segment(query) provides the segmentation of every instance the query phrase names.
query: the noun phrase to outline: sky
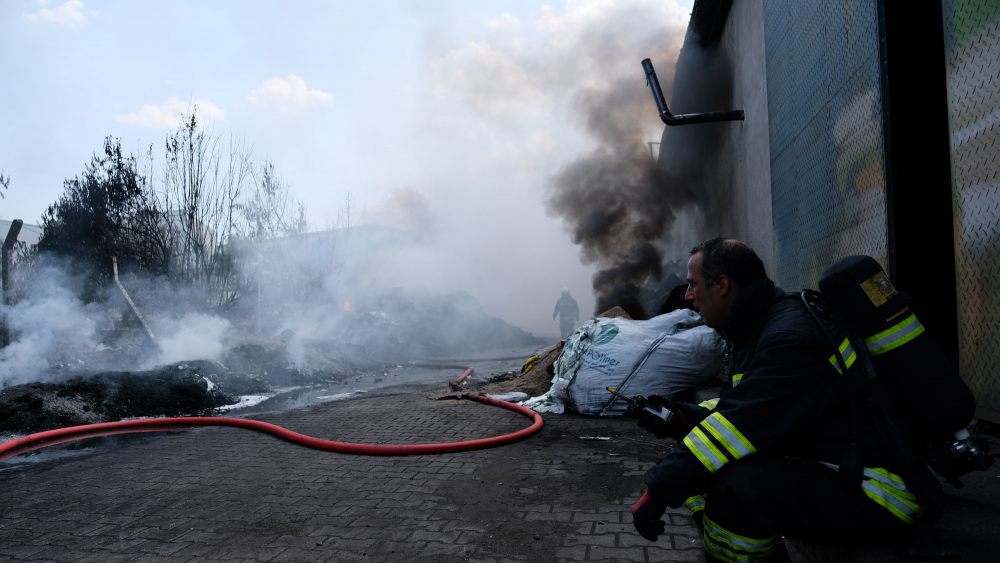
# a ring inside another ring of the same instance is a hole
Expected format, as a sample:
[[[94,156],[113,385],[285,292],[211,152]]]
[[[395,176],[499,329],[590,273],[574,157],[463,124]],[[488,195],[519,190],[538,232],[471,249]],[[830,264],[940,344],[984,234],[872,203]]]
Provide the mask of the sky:
[[[573,101],[583,87],[600,88],[604,81],[634,75],[637,88],[646,88],[639,61],[650,55],[634,36],[662,34],[676,39],[686,26],[693,0],[587,0],[553,4],[517,0],[468,2],[387,0],[360,2],[231,1],[119,2],[91,0],[8,0],[0,4],[0,168],[12,181],[0,204],[0,219],[37,223],[44,210],[62,194],[64,180],[79,174],[107,135],[120,139],[125,150],[162,155],[164,138],[193,106],[216,134],[233,134],[251,143],[258,158],[268,158],[304,206],[312,229],[332,225],[348,193],[357,205],[359,221],[415,230],[428,244],[428,251],[382,273],[385,287],[414,286],[445,292],[466,290],[480,300],[487,311],[538,335],[554,334],[559,330],[550,313],[562,287],[570,287],[585,318],[594,306],[589,284],[595,265],[583,263],[562,222],[545,211],[549,179],[563,167],[596,148]],[[663,125],[651,114],[648,139],[658,142]],[[675,58],[680,41],[671,40],[660,55]]]

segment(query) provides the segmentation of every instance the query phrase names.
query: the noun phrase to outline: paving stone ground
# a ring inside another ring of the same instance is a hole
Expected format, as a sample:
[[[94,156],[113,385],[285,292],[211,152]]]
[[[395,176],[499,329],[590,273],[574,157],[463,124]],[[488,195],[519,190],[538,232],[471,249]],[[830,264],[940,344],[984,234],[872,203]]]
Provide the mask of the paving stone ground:
[[[633,531],[629,509],[643,491],[642,474],[666,452],[671,442],[653,440],[629,420],[592,418],[570,415],[546,415],[541,433],[513,445],[464,453],[407,457],[366,457],[313,450],[263,434],[232,428],[207,427],[181,432],[94,438],[0,463],[0,562],[43,561],[77,562],[310,561],[465,562],[562,561],[704,561],[699,534],[684,510],[669,510],[666,534],[652,544]],[[522,429],[531,422],[514,412],[466,400],[430,401],[427,393],[406,389],[369,397],[253,416],[305,434],[340,441],[371,443],[435,443],[495,436]],[[1000,532],[1000,479],[995,465],[989,472],[969,474],[964,490],[947,489],[950,504],[940,524],[917,545],[864,551],[822,549],[793,554],[793,561],[855,562],[866,561],[994,561]],[[581,440],[580,436],[606,437],[610,440]],[[991,438],[993,452],[1000,450],[1000,441]]]
[[[652,441],[630,421],[547,414],[542,432],[514,445],[471,452],[416,457],[368,457],[311,450],[267,435],[239,429],[210,427],[168,434],[146,434],[94,439],[74,446],[84,453],[36,463],[0,464],[0,561],[235,561],[454,561],[485,562],[530,561],[704,561],[698,532],[685,511],[670,511],[667,532],[656,544],[643,539],[632,530],[629,508],[643,491],[642,474],[670,446]],[[465,400],[431,401],[424,392],[335,402],[253,417],[315,437],[369,443],[413,443],[457,441],[510,433],[531,424],[527,418],[506,410]],[[579,436],[607,436],[611,440],[580,440]]]

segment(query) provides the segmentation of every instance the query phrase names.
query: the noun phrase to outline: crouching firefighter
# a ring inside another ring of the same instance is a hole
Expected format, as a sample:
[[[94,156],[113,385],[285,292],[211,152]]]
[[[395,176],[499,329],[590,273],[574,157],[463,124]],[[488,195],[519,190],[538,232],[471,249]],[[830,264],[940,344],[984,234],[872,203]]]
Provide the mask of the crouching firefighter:
[[[646,493],[632,508],[635,530],[652,542],[665,530],[661,517],[667,508],[687,505],[702,531],[707,561],[740,562],[789,561],[781,536],[822,544],[865,546],[901,540],[919,526],[931,525],[940,513],[942,489],[927,467],[929,456],[947,457],[938,446],[971,422],[975,407],[973,396],[875,262],[869,257],[850,257],[829,268],[820,283],[823,297],[816,293],[787,294],[766,277],[762,262],[751,248],[739,241],[716,238],[693,248],[688,265],[688,299],[707,325],[719,331],[732,345],[732,387],[723,396],[697,405],[659,401],[665,408],[659,416],[639,411],[639,424],[661,438],[672,437],[680,443],[645,474]],[[875,372],[893,371],[878,364],[896,366],[898,381]],[[961,462],[935,471],[962,474]],[[964,435],[962,445],[979,447]],[[901,391],[898,382],[912,387]]]

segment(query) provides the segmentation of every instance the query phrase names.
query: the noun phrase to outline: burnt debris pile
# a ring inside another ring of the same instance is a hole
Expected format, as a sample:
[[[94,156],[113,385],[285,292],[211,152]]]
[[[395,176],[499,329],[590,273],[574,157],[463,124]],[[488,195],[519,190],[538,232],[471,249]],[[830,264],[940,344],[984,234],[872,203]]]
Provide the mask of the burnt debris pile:
[[[211,380],[226,370],[221,366],[212,366],[210,362],[193,362],[164,366],[148,371],[99,373],[87,378],[75,377],[60,383],[29,383],[0,390],[0,433],[29,433],[64,427],[115,421],[125,418],[149,416],[176,416],[206,413],[214,409],[238,401],[235,397],[223,391]],[[245,389],[253,388],[253,381],[243,383]]]
[[[221,358],[221,363],[227,367],[230,380],[223,380],[218,382],[224,389],[234,384],[239,386],[245,377],[263,382],[274,388],[306,385],[342,379],[346,376],[375,367],[370,360],[365,358],[365,349],[331,340],[315,340],[302,337],[290,330],[284,330],[272,339],[261,338],[242,331],[232,331],[225,336],[226,349]],[[231,391],[239,395],[251,394]]]
[[[372,369],[371,361],[347,363],[329,351],[342,349],[333,342],[310,343],[287,330],[274,339],[262,339],[234,331],[226,337],[231,345],[222,356],[223,361],[191,360],[155,366],[147,369],[92,372],[62,364],[49,371],[47,381],[9,386],[0,390],[0,433],[21,434],[77,425],[107,422],[138,417],[208,415],[221,407],[238,404],[241,397],[273,394],[281,389],[341,381]]]
[[[386,362],[432,358],[465,357],[494,349],[540,344],[543,340],[486,313],[477,300],[467,293],[408,292],[398,289],[370,291],[334,308],[325,326],[300,328],[301,333],[285,327],[272,337],[257,336],[257,327],[235,326],[222,318],[207,316],[183,317],[174,331],[165,323],[151,322],[156,334],[152,340],[138,322],[124,314],[90,328],[87,339],[77,337],[63,346],[38,347],[31,363],[17,360],[18,347],[7,348],[3,384],[0,388],[0,434],[22,434],[63,427],[140,417],[206,415],[226,406],[242,408],[249,398],[263,399],[296,390],[353,384],[363,387],[383,381]],[[15,333],[22,351],[32,335]],[[86,311],[96,317],[97,308]]]

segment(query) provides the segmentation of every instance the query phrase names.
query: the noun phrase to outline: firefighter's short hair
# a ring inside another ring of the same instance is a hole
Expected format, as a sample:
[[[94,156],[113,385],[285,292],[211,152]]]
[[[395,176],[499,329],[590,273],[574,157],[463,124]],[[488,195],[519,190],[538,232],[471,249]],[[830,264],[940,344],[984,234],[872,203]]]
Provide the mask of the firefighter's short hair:
[[[702,254],[701,264],[702,274],[707,283],[714,283],[720,276],[725,275],[733,281],[741,288],[766,278],[765,268],[761,260],[751,247],[740,241],[721,237],[717,237],[702,243],[692,249],[690,255]]]

